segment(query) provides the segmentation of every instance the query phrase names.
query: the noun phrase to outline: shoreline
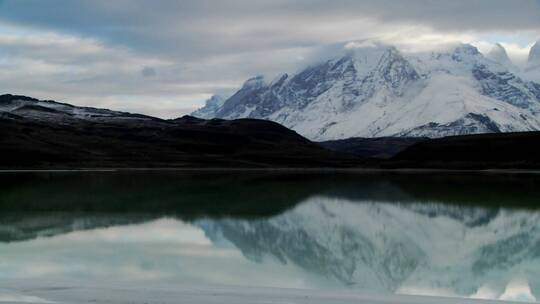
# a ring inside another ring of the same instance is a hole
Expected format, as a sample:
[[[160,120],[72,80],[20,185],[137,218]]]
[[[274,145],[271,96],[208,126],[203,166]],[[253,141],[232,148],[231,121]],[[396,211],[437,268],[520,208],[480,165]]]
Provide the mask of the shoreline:
[[[47,303],[132,303],[136,304],[149,303],[178,303],[179,298],[184,303],[200,304],[213,303],[234,304],[264,303],[287,304],[291,303],[306,304],[336,304],[363,303],[384,304],[393,303],[400,304],[421,303],[452,304],[475,304],[520,303],[506,300],[474,298],[459,296],[436,295],[421,294],[417,295],[396,293],[392,294],[381,294],[351,290],[335,290],[305,289],[227,285],[181,285],[162,284],[151,282],[133,282],[111,282],[96,284],[82,281],[70,282],[52,280],[45,283],[45,280],[35,279],[26,280],[20,279],[1,279],[2,287],[0,291],[0,303],[24,303],[28,304]]]
[[[95,172],[95,173],[142,172],[196,172],[206,173],[219,172],[239,172],[254,173],[258,172],[265,173],[269,172],[312,173],[352,173],[356,174],[381,173],[406,174],[424,174],[433,173],[456,174],[460,173],[475,174],[540,174],[540,169],[468,169],[408,168],[389,169],[379,168],[247,168],[231,168],[221,167],[207,168],[203,167],[197,168],[140,168],[134,167],[132,168],[85,168],[63,169],[0,169],[0,174],[5,173],[82,173],[86,172],[90,173]]]

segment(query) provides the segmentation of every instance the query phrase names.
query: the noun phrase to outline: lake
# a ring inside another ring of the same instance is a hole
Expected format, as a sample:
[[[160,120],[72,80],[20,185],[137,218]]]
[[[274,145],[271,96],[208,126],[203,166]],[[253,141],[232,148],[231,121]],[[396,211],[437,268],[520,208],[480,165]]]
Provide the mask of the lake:
[[[412,295],[530,301],[540,299],[540,174],[452,173],[430,172],[414,173],[263,171],[241,172],[180,172],[134,171],[130,172],[94,172],[0,173],[0,301],[35,302],[56,301],[62,285],[95,286],[100,285],[182,288],[186,286],[213,286],[214,290],[244,287],[255,288],[281,288],[353,294]]]

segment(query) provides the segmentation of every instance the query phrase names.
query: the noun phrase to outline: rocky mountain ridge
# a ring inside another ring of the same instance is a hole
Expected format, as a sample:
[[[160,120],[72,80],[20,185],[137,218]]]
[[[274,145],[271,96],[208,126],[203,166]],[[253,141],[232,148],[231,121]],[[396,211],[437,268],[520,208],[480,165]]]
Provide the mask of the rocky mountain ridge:
[[[530,131],[540,129],[540,84],[529,81],[510,71],[504,65],[484,56],[474,46],[463,44],[449,50],[429,53],[405,54],[394,47],[382,44],[370,44],[347,50],[344,55],[308,67],[294,75],[284,74],[270,82],[259,76],[249,79],[242,88],[224,102],[221,107],[209,106],[197,111],[194,115],[213,113],[212,117],[231,119],[246,117],[271,120],[282,124],[313,140],[332,140],[354,137],[412,136],[425,137],[438,137],[480,133]]]

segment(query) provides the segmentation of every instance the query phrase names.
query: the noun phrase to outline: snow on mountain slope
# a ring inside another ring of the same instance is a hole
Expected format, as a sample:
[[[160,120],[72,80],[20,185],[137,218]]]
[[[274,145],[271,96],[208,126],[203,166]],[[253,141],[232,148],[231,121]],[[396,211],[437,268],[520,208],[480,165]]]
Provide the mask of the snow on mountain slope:
[[[530,80],[540,83],[540,40],[539,40],[532,46],[530,51],[529,54],[527,66],[523,74],[524,77]]]
[[[496,62],[501,64],[509,69],[513,67],[513,64],[507,53],[505,48],[500,43],[496,43],[490,51],[486,54],[486,58],[490,59]]]
[[[229,219],[210,221],[203,220],[197,223],[214,242],[230,242],[240,249],[247,258],[259,263],[269,260],[277,260],[284,264],[291,264],[353,289],[382,293],[445,294],[449,296],[503,298],[505,290],[509,284],[517,279],[525,279],[532,291],[531,297],[540,297],[540,267],[538,249],[540,242],[540,230],[538,214],[525,211],[471,207],[456,207],[440,204],[403,204],[360,202],[322,197],[313,197],[289,212],[269,219],[236,221]]]
[[[222,97],[218,95],[213,95],[210,99],[206,100],[205,105],[204,107],[198,110],[193,113],[193,116],[195,116],[202,119],[207,119],[212,118],[214,113],[221,107],[222,107],[225,101],[226,100]]]
[[[529,68],[531,68],[540,67],[540,40],[533,45],[530,51],[528,59]]]
[[[326,140],[353,137],[408,136],[426,136],[435,137],[476,133],[495,132],[527,131],[540,129],[540,85],[522,79],[507,70],[503,65],[486,58],[472,45],[460,45],[447,51],[416,54],[404,54],[394,47],[378,43],[371,43],[347,49],[345,55],[309,67],[294,75],[285,74],[268,83],[260,76],[250,80],[218,109],[213,110],[213,117],[230,119],[247,117],[273,120],[286,126],[313,140]],[[198,111],[211,112],[210,107]]]
[[[23,96],[7,95],[0,95],[0,114],[5,113],[24,117],[29,119],[42,120],[54,119],[56,121],[67,121],[80,119],[85,120],[103,121],[134,120],[150,120],[154,118],[137,114],[87,107],[79,107],[52,101],[45,101]]]

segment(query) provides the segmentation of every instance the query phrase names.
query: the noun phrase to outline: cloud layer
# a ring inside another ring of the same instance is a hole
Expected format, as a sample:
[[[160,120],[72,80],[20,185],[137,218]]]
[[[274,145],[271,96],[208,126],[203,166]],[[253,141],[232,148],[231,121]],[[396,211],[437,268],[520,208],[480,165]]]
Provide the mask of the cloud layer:
[[[32,95],[42,98],[57,98],[74,103],[143,112],[164,117],[172,117],[188,112],[214,93],[228,93],[240,85],[243,79],[256,74],[270,74],[297,69],[323,45],[358,39],[377,37],[384,40],[395,41],[412,48],[454,40],[484,44],[500,41],[510,46],[511,55],[522,56],[527,46],[540,36],[540,0],[466,0],[454,1],[420,0],[393,1],[321,0],[263,0],[259,1],[239,0],[220,1],[200,0],[128,0],[81,0],[77,1],[63,0],[0,0],[0,80],[4,91]]]

